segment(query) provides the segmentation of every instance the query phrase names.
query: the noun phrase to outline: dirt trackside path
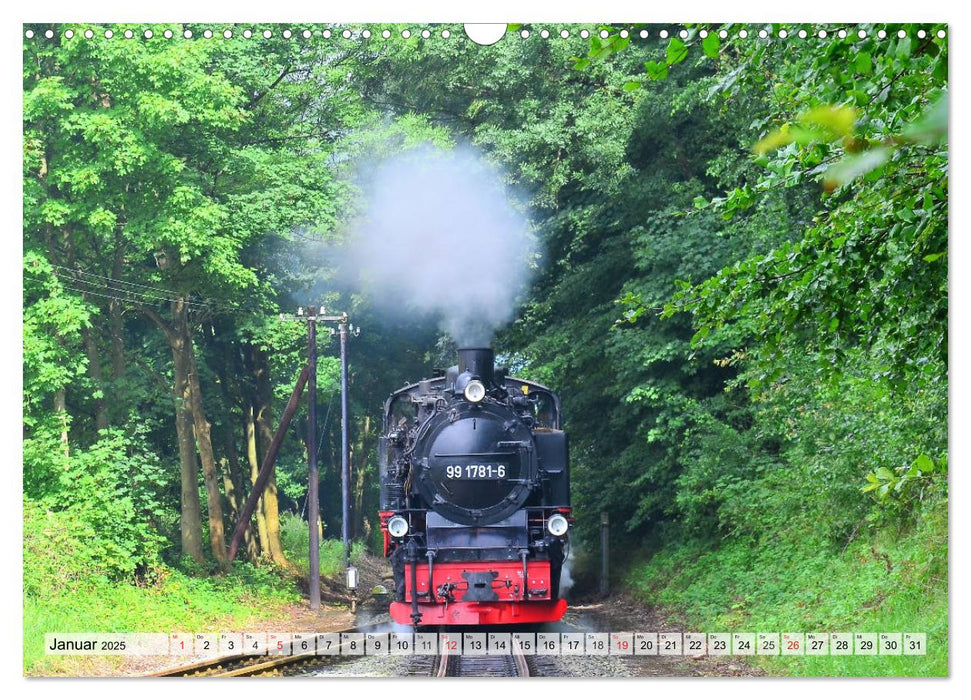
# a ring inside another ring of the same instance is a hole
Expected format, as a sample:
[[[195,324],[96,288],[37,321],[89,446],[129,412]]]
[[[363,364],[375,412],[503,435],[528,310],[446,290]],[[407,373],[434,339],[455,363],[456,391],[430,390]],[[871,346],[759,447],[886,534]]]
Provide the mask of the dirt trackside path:
[[[627,595],[620,594],[611,596],[601,601],[571,606],[563,620],[563,624],[591,632],[695,632],[700,630],[685,629],[669,622],[668,617],[658,609],[647,605]],[[672,677],[695,676],[718,677],[745,676],[765,676],[764,670],[752,666],[739,657],[678,655],[680,656],[612,656],[610,661],[619,663],[630,676],[641,677]]]

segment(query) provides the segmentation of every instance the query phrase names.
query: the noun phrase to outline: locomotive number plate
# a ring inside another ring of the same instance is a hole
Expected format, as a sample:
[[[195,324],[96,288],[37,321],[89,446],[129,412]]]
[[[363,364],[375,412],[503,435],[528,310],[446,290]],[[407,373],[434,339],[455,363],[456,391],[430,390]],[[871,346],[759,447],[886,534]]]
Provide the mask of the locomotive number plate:
[[[507,468],[506,464],[485,463],[480,464],[472,464],[462,465],[454,464],[445,466],[445,474],[447,479],[462,480],[479,480],[502,479],[506,477],[507,473]]]

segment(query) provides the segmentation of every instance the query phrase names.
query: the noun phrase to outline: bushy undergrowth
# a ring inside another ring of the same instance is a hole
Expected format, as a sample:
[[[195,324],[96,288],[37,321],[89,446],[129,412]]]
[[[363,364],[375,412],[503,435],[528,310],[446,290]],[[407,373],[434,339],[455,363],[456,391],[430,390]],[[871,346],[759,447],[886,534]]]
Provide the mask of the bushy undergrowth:
[[[284,513],[280,515],[281,529],[281,541],[287,558],[298,566],[302,573],[309,573],[309,531],[307,521],[292,513]],[[323,577],[332,578],[340,576],[343,568],[343,551],[342,542],[337,539],[321,539],[319,547],[320,555],[320,570]],[[364,552],[364,543],[352,541],[351,558],[352,562]]]
[[[771,672],[786,675],[947,675],[947,398],[943,371],[925,372],[906,383],[892,382],[878,374],[879,366],[862,353],[848,353],[840,372],[821,380],[814,370],[814,358],[789,358],[780,381],[759,384],[753,370],[743,374],[726,395],[710,402],[716,409],[686,432],[679,457],[682,470],[676,481],[670,521],[661,527],[648,562],[632,567],[627,579],[649,602],[670,608],[701,631],[794,632],[927,632],[928,655],[920,657],[755,657]]]
[[[238,561],[228,575],[211,575],[216,567],[183,560],[177,568],[164,564],[161,556],[167,541],[161,533],[172,530],[176,515],[162,497],[163,474],[158,457],[148,449],[138,431],[103,431],[99,440],[88,448],[78,448],[65,455],[55,431],[37,425],[31,437],[24,441],[25,491],[23,502],[24,625],[23,630],[24,672],[32,675],[84,673],[77,658],[44,656],[44,634],[56,632],[164,632],[229,629],[259,618],[269,618],[283,606],[301,599],[295,584],[270,567],[260,568]]]
[[[68,579],[76,579],[78,572],[104,576],[117,581],[133,581],[151,576],[151,570],[159,564],[166,541],[161,533],[171,529],[178,517],[172,505],[163,498],[166,476],[158,457],[147,445],[142,428],[102,430],[98,441],[86,448],[74,448],[66,455],[54,424],[37,424],[24,442],[24,553],[25,585],[40,587],[50,584],[60,587],[64,582],[54,567]]]
[[[144,586],[113,582],[102,576],[79,577],[72,588],[61,590],[46,589],[42,594],[25,590],[23,640],[25,673],[34,675],[59,674],[69,670],[70,658],[44,656],[44,635],[53,632],[126,632],[223,631],[274,618],[283,606],[299,601],[300,595],[294,583],[283,579],[271,570],[258,568],[246,563],[236,562],[231,573],[219,576],[193,577],[177,569],[161,566],[156,571],[156,580],[152,585]]]
[[[925,505],[911,523],[894,529],[864,525],[843,546],[829,547],[811,536],[797,541],[768,531],[758,538],[734,537],[721,542],[697,539],[669,543],[645,563],[633,566],[627,575],[627,582],[647,602],[677,611],[684,624],[704,632],[922,632],[927,634],[927,656],[857,656],[749,657],[772,673],[783,675],[844,676],[939,676],[948,674],[947,502],[943,497]]]

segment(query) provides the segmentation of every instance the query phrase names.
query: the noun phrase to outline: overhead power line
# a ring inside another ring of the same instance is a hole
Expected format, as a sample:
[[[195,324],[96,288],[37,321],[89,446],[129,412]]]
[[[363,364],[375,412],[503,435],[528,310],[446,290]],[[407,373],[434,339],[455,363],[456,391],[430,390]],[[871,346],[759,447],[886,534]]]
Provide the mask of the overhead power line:
[[[103,275],[57,265],[52,265],[55,275],[63,288],[79,294],[114,300],[119,302],[138,305],[154,305],[162,303],[182,302],[194,311],[222,312],[259,311],[259,305],[248,298],[249,304],[228,301],[220,303],[216,303],[204,298],[193,298],[182,295],[170,289],[131,282]]]
[[[140,304],[155,304],[161,302],[182,302],[189,306],[200,310],[213,308],[213,304],[205,300],[199,301],[180,295],[172,290],[129,282],[106,276],[56,265],[52,265],[63,287],[82,294],[88,294],[124,302]],[[69,286],[64,282],[71,282],[78,286]]]
[[[129,296],[119,296],[115,294],[106,293],[112,291],[103,289],[98,290],[87,288],[74,287],[62,282],[61,285],[62,289],[72,291],[85,296],[95,296],[118,301],[123,303],[136,304],[146,304],[145,300],[139,299],[134,299]],[[212,309],[207,305],[197,304],[187,300],[183,300],[190,308],[201,311]]]
[[[52,264],[51,267],[79,276],[89,278],[94,278],[118,285],[142,289],[168,296],[180,296],[171,289],[131,282],[74,268],[69,268]]]

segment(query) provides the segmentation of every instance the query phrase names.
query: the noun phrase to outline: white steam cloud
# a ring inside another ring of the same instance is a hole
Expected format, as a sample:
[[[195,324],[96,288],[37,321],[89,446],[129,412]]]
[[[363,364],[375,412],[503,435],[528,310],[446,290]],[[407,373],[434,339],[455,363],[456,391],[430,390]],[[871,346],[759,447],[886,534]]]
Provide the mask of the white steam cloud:
[[[366,217],[351,235],[348,251],[352,268],[360,274],[361,288],[380,310],[402,314],[434,315],[460,347],[490,346],[495,330],[513,319],[516,299],[528,282],[535,250],[526,219],[510,203],[499,174],[469,150],[442,151],[426,148],[389,159],[378,167],[366,188]]]
[[[562,566],[559,590],[559,596],[563,598],[568,597],[574,584],[574,580],[572,576],[572,570],[574,562],[574,558],[572,549],[571,547]]]

